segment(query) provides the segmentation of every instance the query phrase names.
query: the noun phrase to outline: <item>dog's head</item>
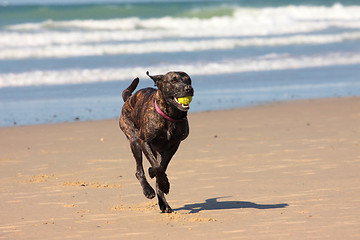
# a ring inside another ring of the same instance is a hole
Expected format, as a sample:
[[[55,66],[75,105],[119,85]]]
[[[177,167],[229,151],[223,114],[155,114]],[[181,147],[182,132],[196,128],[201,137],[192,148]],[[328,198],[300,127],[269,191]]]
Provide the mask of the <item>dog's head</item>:
[[[150,76],[148,71],[147,74],[154,82],[158,89],[161,93],[163,98],[170,104],[174,106],[178,109],[182,111],[187,111],[189,108],[189,104],[180,103],[179,98],[192,97],[194,93],[194,91],[191,85],[191,80],[189,76],[184,72],[169,72],[164,75],[160,75]]]

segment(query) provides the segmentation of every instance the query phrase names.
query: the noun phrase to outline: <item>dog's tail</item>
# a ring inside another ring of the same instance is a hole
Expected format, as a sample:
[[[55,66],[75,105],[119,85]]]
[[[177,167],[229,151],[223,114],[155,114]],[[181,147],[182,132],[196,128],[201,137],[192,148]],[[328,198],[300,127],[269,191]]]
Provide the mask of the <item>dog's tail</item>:
[[[136,88],[139,82],[139,78],[135,78],[128,88],[125,89],[122,93],[122,97],[124,101],[125,102],[132,94],[132,93]]]

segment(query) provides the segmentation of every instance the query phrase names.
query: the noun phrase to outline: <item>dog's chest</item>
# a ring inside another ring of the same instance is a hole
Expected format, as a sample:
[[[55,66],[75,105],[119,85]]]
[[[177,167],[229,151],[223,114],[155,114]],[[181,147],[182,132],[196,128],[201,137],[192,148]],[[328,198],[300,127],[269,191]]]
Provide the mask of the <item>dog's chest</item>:
[[[176,130],[176,125],[173,123],[168,123],[166,134],[166,139],[169,141],[171,141],[172,136],[173,137],[178,138],[178,136],[177,135],[181,132],[177,131]]]
[[[186,134],[185,128],[183,124],[180,124],[169,122],[158,132],[157,136],[156,141],[162,144],[175,141],[180,141],[184,139]]]

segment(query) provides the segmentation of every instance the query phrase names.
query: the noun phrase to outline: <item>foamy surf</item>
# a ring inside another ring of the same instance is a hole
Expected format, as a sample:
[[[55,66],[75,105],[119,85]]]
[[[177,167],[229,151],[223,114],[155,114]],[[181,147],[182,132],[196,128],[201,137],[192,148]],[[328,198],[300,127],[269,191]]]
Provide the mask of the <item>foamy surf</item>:
[[[0,31],[0,59],[53,58],[60,58],[107,55],[140,54],[191,51],[203,51],[254,46],[276,46],[310,44],[329,44],[360,39],[360,6],[344,6],[337,4],[330,7],[302,6],[290,6],[271,8],[248,8],[233,6],[231,15],[217,16],[206,18],[189,17],[185,18],[172,16],[146,19],[134,17],[119,19],[95,20],[79,20],[59,21],[47,20],[42,22],[11,25]],[[332,34],[330,29],[339,29]]]
[[[191,76],[202,75],[227,74],[249,72],[255,72],[293,69],[310,68],[343,65],[360,64],[360,53],[347,52],[349,53],[340,52],[342,53],[332,53],[324,55],[302,55],[298,56],[271,54],[258,57],[249,58],[232,61],[212,62],[201,62],[190,64],[162,65],[162,66],[157,65],[145,67],[115,68],[83,69],[69,69],[58,71],[33,71],[21,73],[0,74],[0,87],[11,87],[49,85],[74,84],[116,81],[127,80],[137,77],[147,78],[145,72],[150,69],[153,73],[164,73],[169,71],[178,70],[187,71]]]
[[[129,43],[107,44],[80,44],[58,45],[50,45],[34,47],[25,47],[9,48],[3,49],[0,53],[0,59],[14,59],[37,58],[63,58],[89,56],[114,55],[125,54],[140,54],[159,53],[182,52],[189,52],[215,50],[240,48],[240,47],[263,46],[280,46],[291,45],[314,44],[326,44],[337,43],[345,41],[360,40],[360,32],[353,32],[351,33],[315,35],[302,35],[262,38],[227,39],[195,40],[156,41]]]

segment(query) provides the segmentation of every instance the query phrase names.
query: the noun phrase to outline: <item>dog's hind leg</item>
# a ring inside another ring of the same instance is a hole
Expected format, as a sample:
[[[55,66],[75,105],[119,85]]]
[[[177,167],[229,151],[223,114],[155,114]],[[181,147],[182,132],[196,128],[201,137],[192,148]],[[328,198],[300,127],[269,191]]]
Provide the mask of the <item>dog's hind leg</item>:
[[[138,131],[135,127],[134,125],[128,118],[121,116],[120,121],[120,127],[125,134],[129,140],[131,149],[134,157],[136,161],[136,171],[135,175],[136,177],[139,181],[142,187],[144,195],[148,198],[151,199],[155,197],[155,192],[146,179],[143,167],[142,151],[139,138],[138,137]]]
[[[142,153],[140,144],[138,139],[134,141],[133,141],[130,143],[133,154],[136,161],[136,173],[135,175],[136,177],[139,181],[143,189],[143,193],[147,198],[151,199],[155,197],[155,192],[153,188],[151,187],[146,178],[145,175],[143,167]]]

